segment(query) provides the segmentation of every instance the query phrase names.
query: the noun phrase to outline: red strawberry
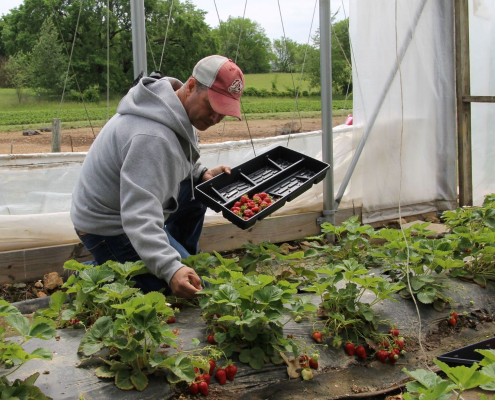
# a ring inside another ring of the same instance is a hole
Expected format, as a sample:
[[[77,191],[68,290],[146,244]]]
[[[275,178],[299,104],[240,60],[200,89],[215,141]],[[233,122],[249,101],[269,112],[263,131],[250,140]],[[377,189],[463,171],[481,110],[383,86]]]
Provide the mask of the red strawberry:
[[[225,369],[226,377],[231,381],[233,381],[237,372],[237,367],[234,365],[228,365]]]
[[[214,336],[215,335],[212,334],[208,335],[207,340],[210,344],[214,345],[218,344],[217,343],[214,338]]]
[[[266,198],[267,196],[267,194],[263,192],[261,193],[258,194],[258,195],[262,200]]]
[[[214,372],[214,370],[216,366],[216,364],[214,360],[212,359],[210,359],[209,362],[210,367],[209,371],[209,375],[212,376]]]
[[[207,396],[209,392],[208,384],[204,381],[203,381],[198,384],[198,389],[200,393],[204,396]]]
[[[224,385],[226,382],[226,373],[224,369],[220,368],[216,370],[215,377],[216,378],[220,385]]]
[[[317,370],[318,368],[318,361],[314,361],[313,358],[310,358],[309,361],[309,365],[311,369],[313,369]]]
[[[395,344],[397,345],[400,350],[404,350],[405,346],[404,340],[402,338],[398,338],[400,339],[395,340]]]
[[[260,207],[256,206],[252,208],[252,210],[255,214],[256,213],[260,211]]]
[[[209,386],[211,382],[211,378],[209,374],[207,373],[200,375],[201,379],[205,381]]]
[[[344,348],[346,352],[349,356],[353,356],[355,353],[355,345],[352,343],[349,342],[345,344]]]
[[[389,343],[388,341],[384,339],[384,340],[378,343],[379,345],[380,346],[384,348],[388,348],[389,347]]]
[[[451,317],[455,318],[457,321],[458,317],[458,313],[454,311],[453,311],[451,315]]]
[[[234,207],[236,207],[240,208],[242,205],[242,203],[240,202],[235,202],[234,205]]]
[[[388,357],[389,357],[389,353],[385,350],[381,350],[376,353],[376,355],[377,359],[381,362],[384,363],[386,362]]]
[[[399,330],[396,328],[391,329],[389,331],[389,335],[390,333],[393,337],[394,336],[398,337],[399,335]]]
[[[367,357],[365,348],[363,346],[359,346],[357,347],[356,348],[356,353],[358,357],[362,359],[366,359]]]
[[[451,319],[450,317],[448,321],[449,325],[450,325],[454,327],[456,326],[457,320],[453,317],[451,317]]]
[[[168,317],[168,318],[166,322],[167,324],[171,324],[176,322],[175,318],[172,316]]]
[[[300,355],[298,361],[302,368],[307,368],[309,365],[309,357],[307,355],[303,354],[304,355]]]
[[[389,357],[388,357],[390,362],[392,363],[396,363],[399,357],[395,352],[391,352],[390,354],[389,352]]]
[[[198,384],[196,383],[191,384],[188,388],[188,389],[192,395],[197,395],[199,390]]]
[[[322,341],[322,333],[317,331],[313,333],[313,338],[316,342],[321,343]]]

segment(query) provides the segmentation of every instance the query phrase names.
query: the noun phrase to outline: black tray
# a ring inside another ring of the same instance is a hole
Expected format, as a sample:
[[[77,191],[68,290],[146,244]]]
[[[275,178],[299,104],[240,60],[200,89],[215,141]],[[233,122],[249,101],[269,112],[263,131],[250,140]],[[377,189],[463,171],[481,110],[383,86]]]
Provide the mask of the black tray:
[[[495,337],[490,339],[449,352],[437,357],[440,361],[444,362],[450,366],[455,366],[460,365],[471,366],[475,362],[479,363],[484,357],[483,355],[474,350],[486,350],[495,349]]]
[[[216,212],[222,212],[223,216],[241,229],[248,229],[258,221],[266,217],[283,206],[288,201],[292,200],[306,191],[313,185],[323,180],[330,166],[326,163],[315,159],[285,147],[279,146],[232,169],[230,175],[223,173],[195,187],[196,197],[202,202]],[[248,220],[243,220],[229,209],[239,200],[241,196],[246,194],[250,197],[261,192],[265,192],[278,200],[256,214]]]

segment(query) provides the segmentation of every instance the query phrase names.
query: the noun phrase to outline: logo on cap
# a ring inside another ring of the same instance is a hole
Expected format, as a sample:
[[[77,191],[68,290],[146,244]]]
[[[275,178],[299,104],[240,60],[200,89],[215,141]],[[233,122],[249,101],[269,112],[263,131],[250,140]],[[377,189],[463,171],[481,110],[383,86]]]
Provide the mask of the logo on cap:
[[[237,94],[241,94],[243,90],[243,87],[241,79],[235,79],[231,85],[228,89],[228,92]]]

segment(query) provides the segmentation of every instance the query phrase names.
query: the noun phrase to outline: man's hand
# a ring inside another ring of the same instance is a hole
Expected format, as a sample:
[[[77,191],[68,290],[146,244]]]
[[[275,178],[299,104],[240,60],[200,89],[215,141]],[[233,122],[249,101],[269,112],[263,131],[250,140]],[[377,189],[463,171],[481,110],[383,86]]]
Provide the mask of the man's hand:
[[[199,277],[193,269],[186,266],[182,266],[173,276],[170,282],[170,287],[172,291],[175,296],[184,298],[188,299],[192,299],[196,297],[195,294],[198,291],[202,290],[201,281]]]
[[[231,174],[231,168],[227,166],[223,165],[219,165],[219,166],[209,169],[204,173],[202,181],[204,182],[224,172],[227,174]]]

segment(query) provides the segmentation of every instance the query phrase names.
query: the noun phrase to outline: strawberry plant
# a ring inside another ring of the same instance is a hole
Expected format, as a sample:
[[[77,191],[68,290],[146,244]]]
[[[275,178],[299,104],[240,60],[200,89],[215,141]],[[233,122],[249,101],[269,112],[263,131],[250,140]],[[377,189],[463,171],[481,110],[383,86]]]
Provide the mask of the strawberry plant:
[[[403,393],[404,400],[414,400],[425,399],[446,400],[450,398],[454,389],[457,393],[457,398],[461,398],[462,393],[466,390],[480,387],[479,388],[492,391],[495,390],[495,350],[475,350],[486,356],[479,364],[475,363],[469,368],[465,366],[450,367],[446,364],[438,360],[434,360],[435,363],[446,376],[447,380],[442,378],[433,372],[420,369],[413,371],[409,371],[404,368],[403,371],[416,380],[406,384],[407,393]],[[488,399],[483,395],[479,395],[483,398]],[[484,368],[479,369],[480,365]]]
[[[447,294],[447,289],[452,289],[446,280],[446,272],[462,267],[463,263],[458,260],[454,260],[452,256],[456,245],[454,241],[448,238],[432,239],[427,238],[432,232],[427,229],[430,223],[414,224],[403,232],[392,229],[382,229],[372,237],[386,240],[382,247],[370,251],[371,255],[377,259],[383,260],[384,272],[389,274],[391,279],[404,285],[404,287],[399,293],[402,297],[407,298],[414,296],[423,304],[432,304],[438,311],[442,311],[450,300]],[[410,281],[411,289],[408,284]]]
[[[301,261],[316,255],[316,252],[312,249],[305,252],[299,251],[291,253],[274,244],[267,242],[263,242],[257,245],[253,244],[246,244],[241,247],[246,250],[246,254],[239,264],[247,275],[258,273],[273,276],[275,280],[302,281],[311,280],[317,277],[316,273],[311,269],[301,265]]]
[[[94,356],[104,348],[108,348],[110,353],[108,357],[103,359],[106,365],[98,368],[94,373],[100,378],[114,378],[117,387],[124,390],[135,389],[142,392],[148,384],[147,376],[159,369],[165,371],[169,383],[176,383],[180,381],[192,382],[195,378],[194,368],[191,359],[184,353],[180,352],[170,355],[165,352],[158,351],[162,343],[177,348],[175,341],[176,337],[173,333],[170,326],[165,321],[173,312],[171,308],[167,306],[165,296],[156,292],[152,292],[145,295],[137,294],[129,298],[120,297],[110,306],[116,313],[113,318],[108,315],[99,318],[86,333],[81,341],[78,351],[88,358]]]
[[[240,361],[248,364],[255,369],[261,369],[267,360],[277,363],[282,363],[279,351],[294,351],[291,340],[284,338],[283,327],[288,321],[284,313],[291,309],[294,311],[304,309],[309,311],[315,307],[292,296],[297,292],[298,283],[290,283],[286,281],[280,281],[274,284],[274,278],[265,274],[245,276],[239,272],[227,269],[224,265],[214,269],[212,276],[202,278],[210,284],[199,293],[207,295],[200,298],[200,306],[203,310],[203,316],[219,314],[221,318],[207,319],[208,330],[221,349],[228,357],[234,351],[239,351],[237,345],[242,345],[239,356]]]
[[[361,225],[356,214],[345,221],[338,227],[326,222],[321,225],[321,235],[307,238],[309,240],[316,240],[319,242],[313,243],[313,247],[326,257],[326,262],[331,263],[340,260],[354,259],[363,264],[368,263],[369,259],[367,252],[370,247],[369,238],[374,232],[374,228],[369,225]],[[335,245],[330,245],[326,244],[325,235],[335,235]]]
[[[321,300],[318,315],[324,319],[324,328],[319,331],[334,339],[332,343],[335,348],[340,347],[343,341],[367,337],[377,328],[380,321],[378,316],[372,308],[376,303],[386,300],[397,301],[391,296],[405,286],[399,283],[393,284],[381,277],[368,275],[368,270],[354,260],[345,260],[340,264],[331,264],[315,271],[322,277],[304,289],[310,292],[314,292]],[[366,291],[374,293],[375,297],[369,304],[361,301],[362,297]],[[340,335],[344,334],[345,338]]]
[[[48,340],[54,337],[56,333],[54,322],[49,319],[41,317],[34,317],[32,323],[20,313],[18,309],[0,298],[0,315],[6,323],[20,335],[19,339],[14,340],[5,338],[6,332],[5,326],[0,327],[0,367],[4,368],[11,371],[3,374],[0,378],[0,392],[3,398],[15,399],[16,398],[34,398],[42,400],[48,399],[34,384],[40,373],[36,373],[23,380],[17,379],[12,383],[6,377],[14,372],[29,360],[37,358],[48,360],[52,360],[52,353],[49,349],[43,348],[38,348],[31,352],[27,352],[22,346],[27,341],[34,338]]]

